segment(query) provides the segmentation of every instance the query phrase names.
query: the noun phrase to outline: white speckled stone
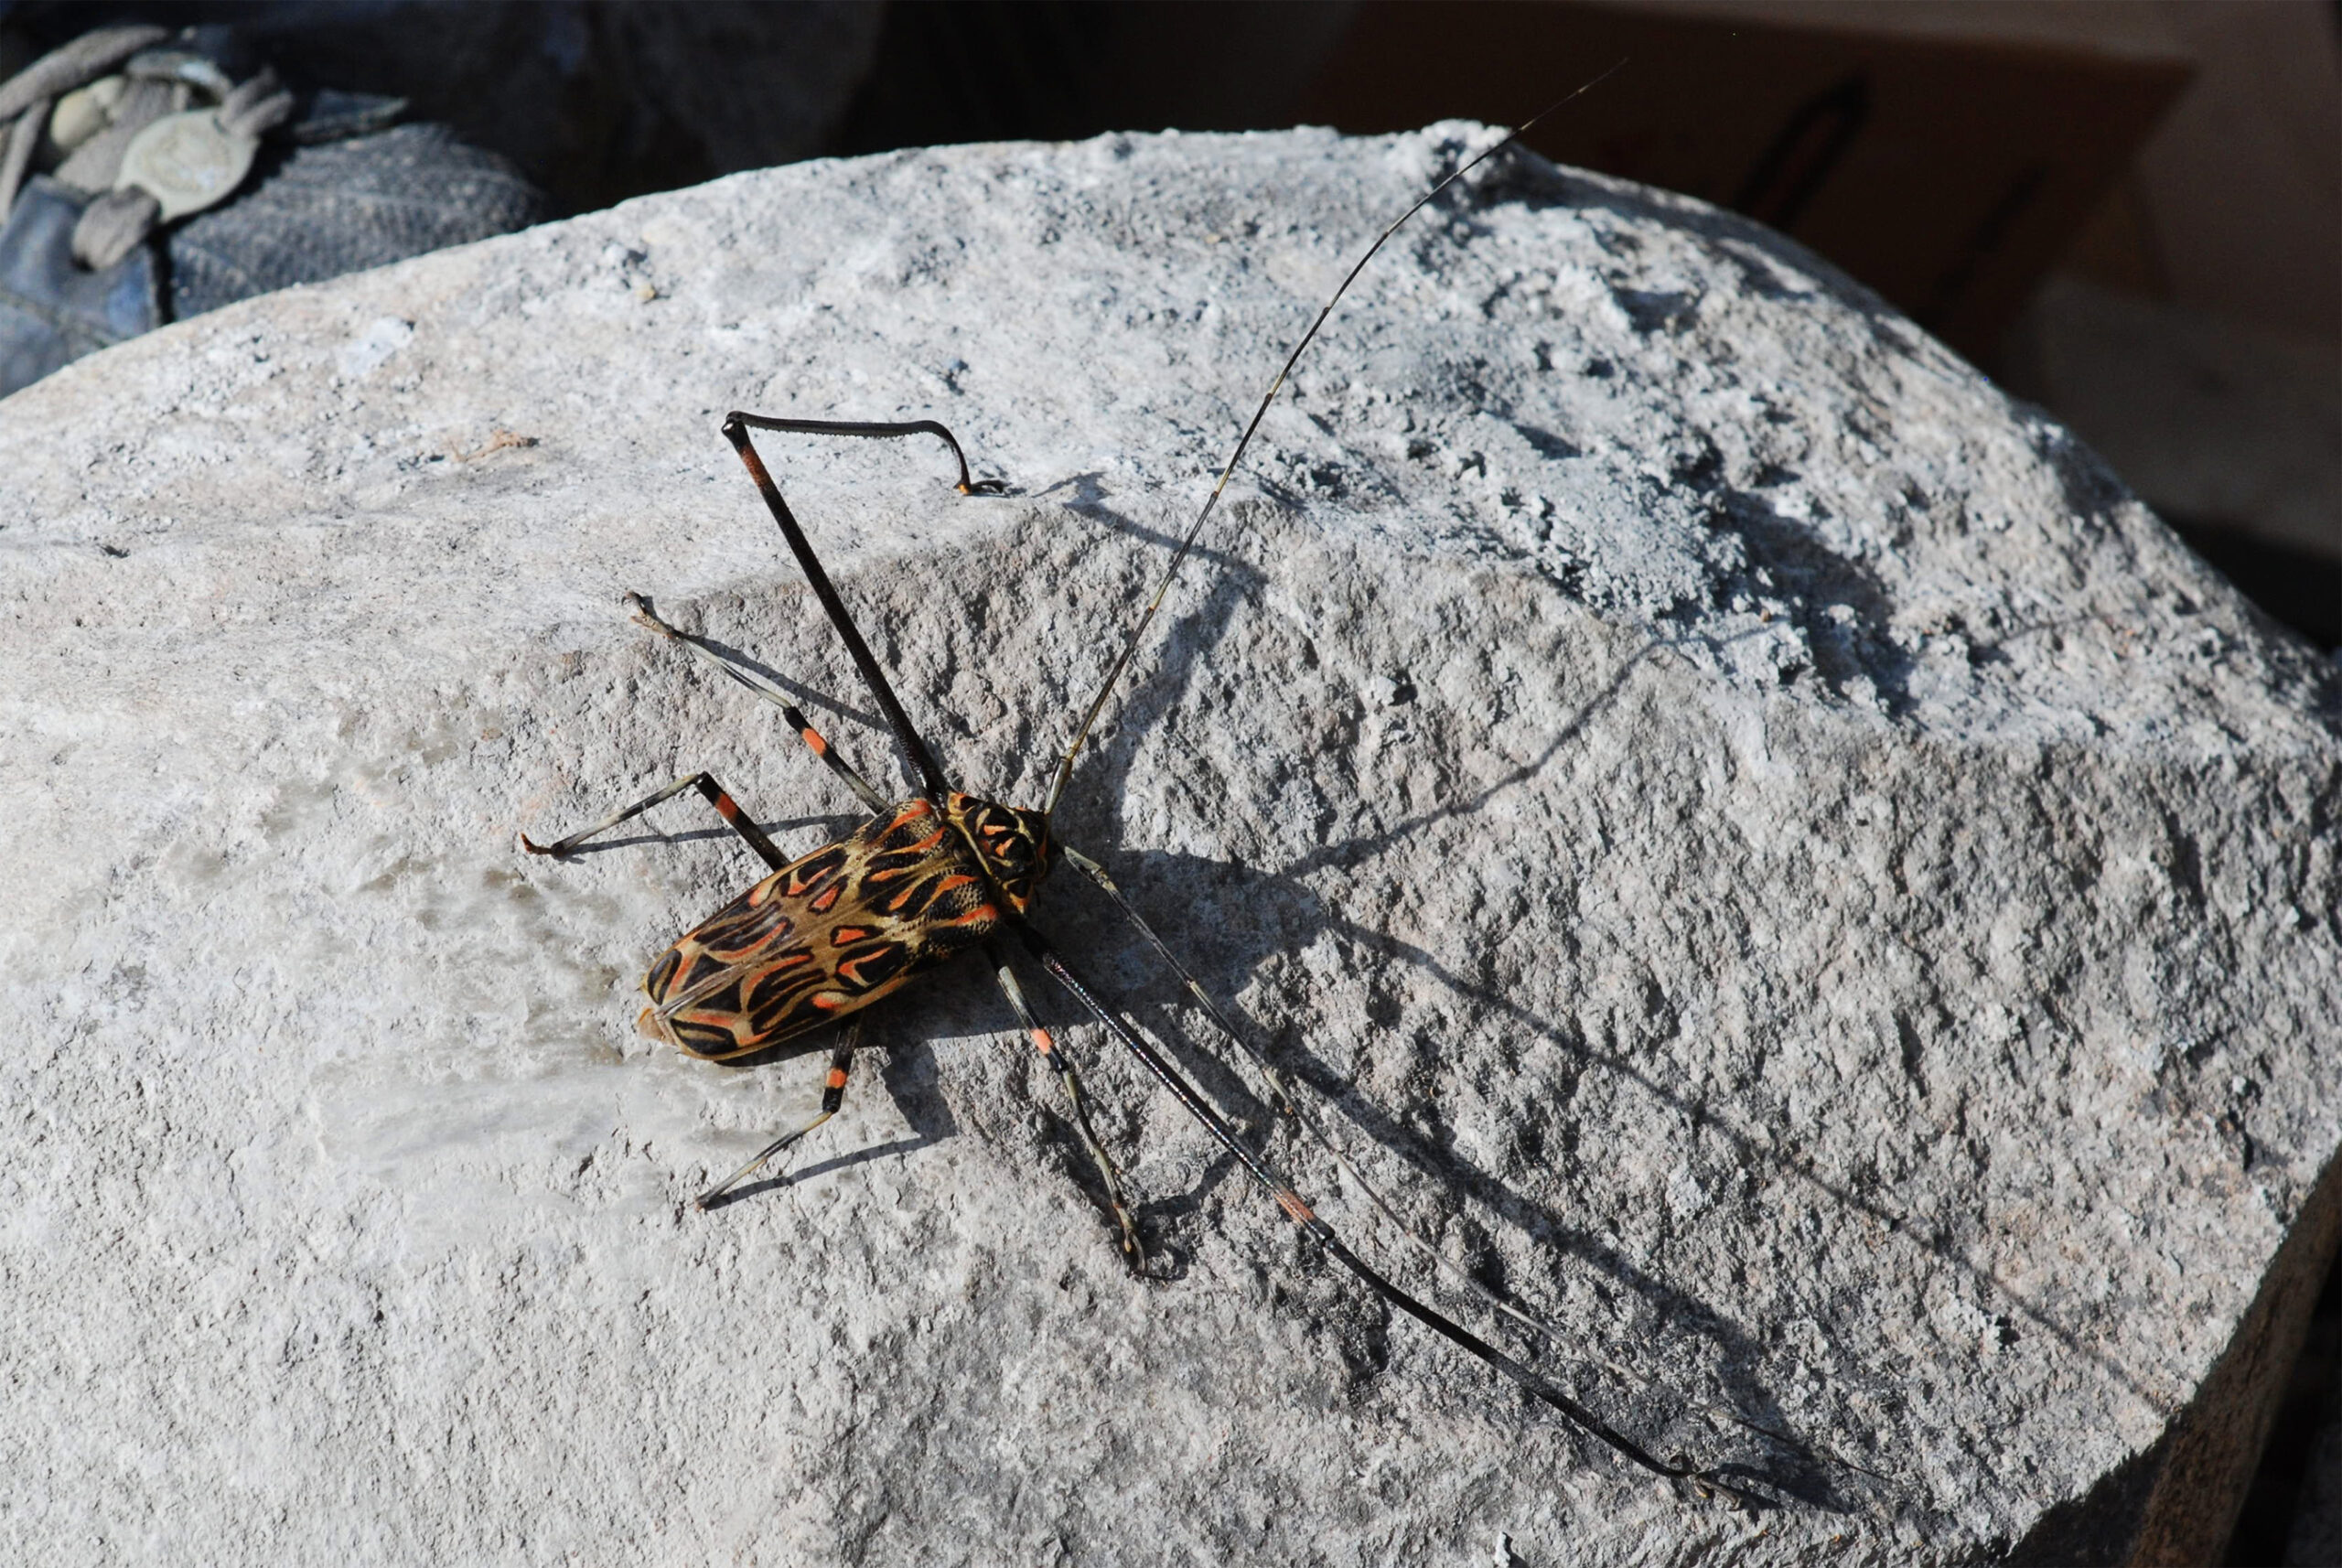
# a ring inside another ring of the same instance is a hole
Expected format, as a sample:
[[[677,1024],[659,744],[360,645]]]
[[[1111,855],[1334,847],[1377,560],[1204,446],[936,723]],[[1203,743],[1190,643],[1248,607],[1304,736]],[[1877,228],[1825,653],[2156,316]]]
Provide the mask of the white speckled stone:
[[[1100,857],[1298,1076],[1416,1226],[1566,1329],[1555,1375],[1652,1445],[1724,1464],[1780,1506],[1740,1515],[1653,1484],[1343,1282],[1095,1029],[1069,1026],[1169,1278],[1126,1277],[1058,1101],[980,972],[953,971],[878,1009],[854,1093],[782,1182],[705,1216],[688,1198],[815,1101],[818,1057],[733,1069],[684,1060],[630,1032],[645,961],[753,878],[755,863],[690,799],[565,865],[516,852],[704,765],[800,852],[850,822],[849,802],[768,711],[626,621],[626,590],[804,688],[842,748],[897,780],[862,693],[715,427],[724,411],[948,421],[1008,497],[958,499],[934,448],[768,439],[763,447],[945,765],[977,791],[1032,804],[1129,614],[1284,349],[1360,245],[1477,132],[1359,141],[1315,133],[948,149],[757,173],[206,316],[78,364],[0,406],[0,852],[16,875],[3,910],[0,1555],[16,1561],[948,1563],[1941,1562],[2214,1550],[2332,1229],[2342,1089],[2342,730],[2334,671],[2254,615],[2065,435],[1794,246],[1696,204],[1516,159],[1408,229],[1362,280],[1274,413],[1058,826]],[[1094,895],[1061,875],[1038,916],[1238,1115],[1263,1112]],[[1336,1223],[1422,1284],[1316,1155],[1276,1139]]]

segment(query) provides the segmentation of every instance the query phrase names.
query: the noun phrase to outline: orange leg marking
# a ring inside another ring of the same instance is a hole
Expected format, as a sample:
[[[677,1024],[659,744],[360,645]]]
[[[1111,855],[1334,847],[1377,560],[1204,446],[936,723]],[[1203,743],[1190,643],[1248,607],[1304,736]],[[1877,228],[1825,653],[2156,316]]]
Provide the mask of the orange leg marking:
[[[772,484],[768,473],[755,451],[744,442],[736,449],[752,479],[760,489]]]

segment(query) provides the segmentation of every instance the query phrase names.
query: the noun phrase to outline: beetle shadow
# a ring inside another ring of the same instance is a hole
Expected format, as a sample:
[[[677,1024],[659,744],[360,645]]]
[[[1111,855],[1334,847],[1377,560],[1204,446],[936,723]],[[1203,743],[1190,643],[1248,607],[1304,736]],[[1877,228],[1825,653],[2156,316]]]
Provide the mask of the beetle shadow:
[[[752,671],[805,704],[866,729],[886,734],[886,724],[881,714],[852,705],[821,689],[785,673],[746,650],[706,634],[678,630],[681,638],[720,660]]]
[[[1198,975],[1215,994],[1228,996],[1284,945],[1269,933],[1332,930],[1366,948],[1380,938],[1326,912],[1303,878],[1329,861],[1347,865],[1378,854],[1445,820],[1470,815],[1542,772],[1623,690],[1636,667],[1669,642],[1656,639],[1630,656],[1533,757],[1473,795],[1412,817],[1381,832],[1332,846],[1278,872],[1176,854],[1142,853],[1129,856],[1133,884],[1215,885],[1214,903],[1224,908],[1280,913],[1277,918],[1218,922],[1221,961]],[[1641,1266],[1598,1231],[1563,1222],[1444,1143],[1423,1135],[1360,1092],[1322,1058],[1289,1041],[1272,1058],[1307,1082],[1370,1137],[1432,1181],[1471,1195],[1508,1222],[1585,1262],[1667,1322],[1690,1326],[1721,1346],[1726,1366],[1759,1365],[1764,1336],[1725,1318]],[[1114,709],[1116,729],[1089,751],[1090,772],[1059,812],[1061,842],[1094,847],[1121,842],[1126,789],[1138,755],[1134,738],[1193,699],[1195,682],[1233,628],[1238,604],[1267,582],[1267,574],[1241,557],[1211,552],[1221,569],[1202,579],[1204,591],[1154,635],[1160,656],[1140,667]],[[1723,1465],[1718,1473],[1825,1510],[1846,1511],[1856,1505],[1841,1482],[1848,1474],[1875,1475],[1789,1431],[1789,1413],[1745,1375],[1730,1390],[1735,1420],[1766,1443],[1767,1463]],[[1152,996],[1162,1006],[1150,1033],[1230,1117],[1257,1129],[1274,1122],[1273,1112],[1230,1063],[1203,1047],[1169,997]],[[1186,1273],[1187,1251],[1179,1239],[1217,1191],[1240,1173],[1232,1155],[1209,1161],[1186,1191],[1139,1197],[1136,1213],[1150,1246],[1160,1248],[1168,1279]],[[1073,490],[1068,505],[1098,523],[1169,550],[1180,542],[1108,507],[1095,475],[1083,473],[1039,491]],[[1114,930],[1122,921],[1109,902],[1080,875],[1061,871],[1058,879],[1076,889],[1086,930]],[[1584,1058],[1588,1047],[1555,1025],[1522,1015],[1520,1022]],[[1453,989],[1490,1001],[1417,952],[1391,952],[1391,961],[1422,962]],[[1096,1204],[1104,1198],[1077,1161],[1071,1170]],[[1129,1004],[1108,997],[1127,1017]]]
[[[1138,852],[1123,857],[1125,894],[1143,904],[1146,884],[1211,887],[1216,907],[1248,911],[1254,918],[1210,922],[1218,937],[1209,961],[1189,966],[1215,996],[1229,997],[1299,934],[1331,932],[1377,962],[1411,965],[1579,1059],[1628,1072],[1701,1122],[1698,1106],[1649,1079],[1629,1061],[1597,1052],[1568,1030],[1442,968],[1433,957],[1328,912],[1303,879],[1327,864],[1348,865],[1376,855],[1445,820],[1469,816],[1540,775],[1625,688],[1636,667],[1668,643],[1655,639],[1630,655],[1533,757],[1470,795],[1403,820],[1385,831],[1325,847],[1294,865],[1272,871],[1176,853]],[[1714,1344],[1726,1369],[1752,1369],[1762,1362],[1766,1336],[1729,1318],[1652,1272],[1600,1230],[1564,1220],[1514,1189],[1503,1177],[1367,1095],[1305,1042],[1284,1034],[1265,1054],[1284,1071],[1304,1082],[1366,1137],[1427,1181],[1465,1196],[1548,1249],[1574,1258],[1678,1335],[1690,1333]],[[1846,1512],[1862,1506],[1854,1476],[1885,1478],[1791,1430],[1791,1416],[1752,1373],[1725,1378],[1729,1416],[1763,1444],[1763,1461],[1744,1457],[1717,1467],[1720,1476],[1760,1491],[1829,1511]],[[1233,1062],[1204,1046],[1183,992],[1167,980],[1144,995],[1154,1035],[1218,1104],[1258,1128],[1278,1121],[1272,1108]],[[1231,1158],[1209,1164],[1187,1191],[1146,1201],[1145,1213],[1166,1223],[1198,1213],[1217,1187],[1240,1175]],[[1087,929],[1114,929],[1121,918],[1086,879],[1067,875]],[[1482,1281],[1506,1294],[1501,1278]],[[1131,932],[1133,951],[1144,944]]]
[[[1100,729],[1081,747],[1088,772],[1075,775],[1082,788],[1061,802],[1059,819],[1076,822],[1082,835],[1100,843],[1119,838],[1123,800],[1136,750],[1128,741],[1187,703],[1201,669],[1230,634],[1239,603],[1268,582],[1267,573],[1239,555],[1198,542],[1188,548],[1188,562],[1215,568],[1209,576],[1190,575],[1186,582],[1205,584],[1201,596],[1150,633],[1156,656],[1121,671],[1121,696],[1100,714]],[[1166,553],[1179,550],[1183,537],[1147,525],[1109,506],[1098,473],[1090,470],[1057,480],[1037,493],[1044,497],[1069,489],[1064,507],[1109,530]],[[1256,509],[1237,504],[1219,512],[1222,520],[1241,527]],[[1116,626],[1117,643],[1129,633],[1134,622]]]
[[[1630,1055],[1597,1047],[1578,1031],[1444,963],[1434,953],[1328,911],[1305,880],[1316,871],[1366,862],[1445,821],[1471,816],[1542,773],[1618,696],[1636,667],[1662,649],[1704,639],[1656,639],[1633,652],[1531,758],[1469,795],[1412,815],[1384,830],[1330,844],[1273,871],[1183,853],[1138,851],[1117,858],[1129,873],[1116,878],[1143,914],[1148,886],[1209,888],[1211,906],[1246,918],[1207,918],[1213,935],[1201,962],[1185,960],[1215,997],[1230,997],[1299,936],[1330,933],[1348,950],[1354,970],[1408,967],[1520,1037],[1539,1039],[1586,1069],[1615,1075],[1690,1122],[1697,1134],[1724,1139],[1743,1168],[1769,1167],[1807,1188],[1817,1199],[1859,1214],[1972,1283],[1976,1289],[2154,1409],[2169,1402],[2125,1365],[1958,1248],[1955,1228],[1860,1190],[1652,1071]],[[1757,1371],[1767,1359],[1766,1328],[1736,1321],[1654,1273],[1602,1230],[1566,1220],[1515,1190],[1500,1175],[1368,1096],[1303,1037],[1255,1027],[1250,1032],[1273,1063],[1330,1103],[1350,1125],[1421,1177],[1466,1196],[1505,1223],[1607,1279],[1675,1338],[1690,1336],[1715,1346],[1724,1412],[1767,1444],[1771,1464],[1723,1466],[1725,1475],[1827,1510],[1852,1511],[1893,1480],[1791,1430],[1791,1417]],[[1230,1112],[1264,1122],[1273,1119],[1259,1091],[1229,1062],[1198,1044],[1200,1026],[1178,988],[1166,980],[1144,998],[1160,1025],[1152,1030],[1206,1090]],[[1092,929],[1115,924],[1117,915],[1092,889],[1082,918]],[[1178,1206],[1185,1212],[1234,1170],[1217,1166]],[[1482,1281],[1505,1294],[1505,1281],[1492,1276]]]

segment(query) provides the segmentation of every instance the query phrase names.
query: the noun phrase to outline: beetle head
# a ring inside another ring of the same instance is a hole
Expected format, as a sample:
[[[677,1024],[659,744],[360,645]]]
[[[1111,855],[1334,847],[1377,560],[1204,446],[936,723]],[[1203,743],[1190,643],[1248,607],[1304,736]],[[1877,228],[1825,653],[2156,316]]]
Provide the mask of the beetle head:
[[[975,852],[987,876],[1018,914],[1026,912],[1039,881],[1047,875],[1054,855],[1047,815],[1042,811],[1006,806],[954,791],[946,798],[946,815]]]

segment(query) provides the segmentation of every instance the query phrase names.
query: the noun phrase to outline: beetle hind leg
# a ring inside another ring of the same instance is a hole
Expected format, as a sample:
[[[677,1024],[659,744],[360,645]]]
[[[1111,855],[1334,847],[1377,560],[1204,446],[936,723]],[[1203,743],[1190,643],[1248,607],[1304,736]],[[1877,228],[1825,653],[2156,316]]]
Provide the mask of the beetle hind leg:
[[[1144,1274],[1146,1257],[1117,1167],[1094,1130],[1077,1069],[1071,1059],[1035,1018],[1003,950],[994,943],[986,946],[1001,991],[1043,1058],[1058,1069],[1085,1147],[1104,1186],[1112,1214],[1118,1225],[1123,1255],[1134,1274]]]

